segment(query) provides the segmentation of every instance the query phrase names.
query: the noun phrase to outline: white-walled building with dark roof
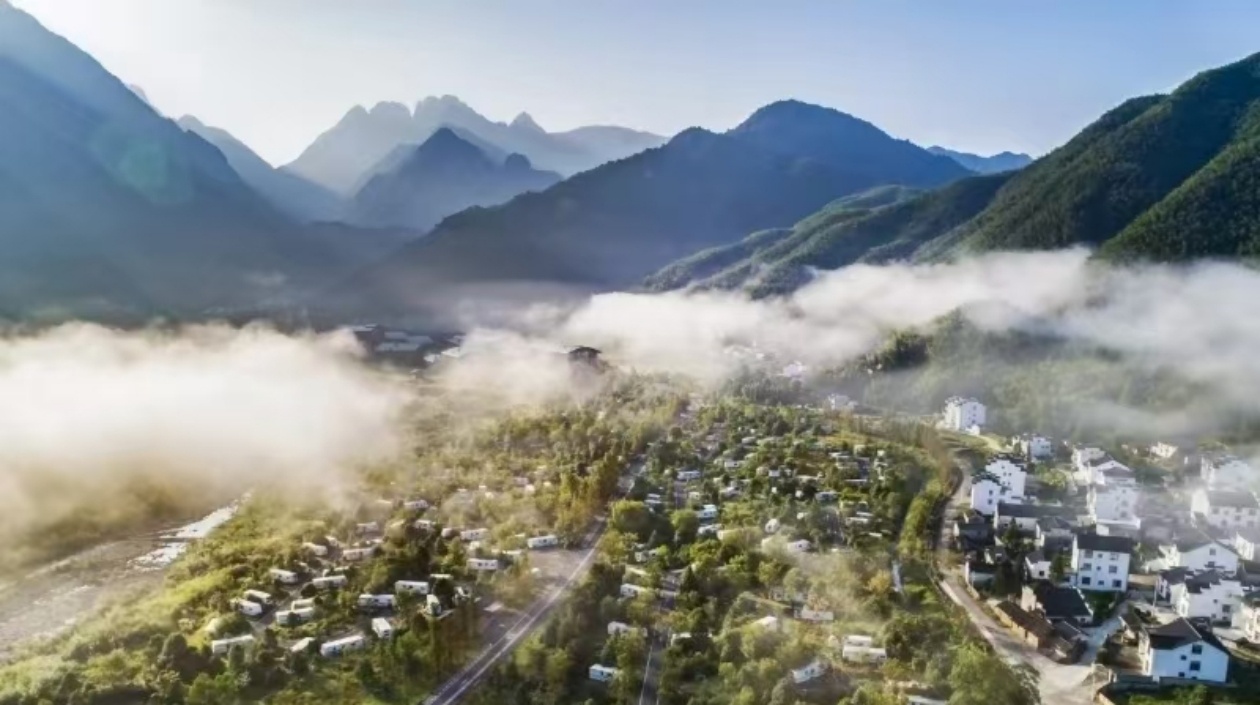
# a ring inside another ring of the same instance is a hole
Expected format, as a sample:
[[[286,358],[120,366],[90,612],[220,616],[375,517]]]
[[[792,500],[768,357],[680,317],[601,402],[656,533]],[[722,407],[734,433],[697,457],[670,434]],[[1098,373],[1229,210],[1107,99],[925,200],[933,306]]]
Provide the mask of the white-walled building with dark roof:
[[[1201,522],[1220,530],[1227,531],[1242,528],[1260,528],[1260,504],[1251,492],[1235,490],[1218,490],[1198,489],[1192,496],[1191,509],[1196,522]]]
[[[1134,543],[1130,538],[1114,536],[1102,536],[1094,534],[1080,534],[1075,537],[1071,557],[1071,570],[1074,575],[1074,585],[1082,590],[1093,591],[1123,592],[1127,590],[1130,562]]]

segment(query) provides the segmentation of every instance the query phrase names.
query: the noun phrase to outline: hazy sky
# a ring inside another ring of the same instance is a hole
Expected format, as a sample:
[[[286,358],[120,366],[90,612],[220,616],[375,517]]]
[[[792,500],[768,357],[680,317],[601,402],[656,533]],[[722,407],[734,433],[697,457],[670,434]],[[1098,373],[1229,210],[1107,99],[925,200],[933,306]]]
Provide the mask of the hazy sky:
[[[1104,110],[1133,95],[1167,90],[1198,71],[1260,51],[1260,1],[1218,0],[1208,3],[1155,0],[1066,0],[1038,3],[1004,0],[922,1],[870,0],[324,0],[12,0],[85,49],[123,80],[141,86],[159,109],[174,116],[188,113],[229,130],[276,164],[289,161],[354,105],[390,100],[411,104],[429,94],[455,94],[490,118],[505,120],[526,109],[548,130],[609,122],[670,134],[693,124],[719,129],[734,125],[759,105],[788,96],[832,106],[873,122],[898,137],[985,153],[1007,149],[1040,153],[1060,144]]]

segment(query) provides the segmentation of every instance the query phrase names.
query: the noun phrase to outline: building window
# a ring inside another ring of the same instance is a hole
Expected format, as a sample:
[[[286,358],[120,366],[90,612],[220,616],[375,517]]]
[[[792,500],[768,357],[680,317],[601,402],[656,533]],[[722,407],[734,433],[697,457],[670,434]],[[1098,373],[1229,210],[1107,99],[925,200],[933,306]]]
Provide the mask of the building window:
[[[1083,576],[1081,579],[1081,583],[1084,585],[1090,585],[1091,583],[1091,578],[1087,576]]]
[[[1197,644],[1192,646],[1191,653],[1197,655],[1201,654],[1203,649],[1201,644]]]
[[[1113,580],[1111,585],[1115,588],[1120,588],[1121,586],[1121,581],[1119,580]]]
[[[1199,661],[1192,661],[1189,665],[1189,670],[1192,672],[1196,672],[1200,671],[1201,665]]]
[[[1084,563],[1082,566],[1082,570],[1088,571],[1092,569],[1092,564],[1090,563]]]

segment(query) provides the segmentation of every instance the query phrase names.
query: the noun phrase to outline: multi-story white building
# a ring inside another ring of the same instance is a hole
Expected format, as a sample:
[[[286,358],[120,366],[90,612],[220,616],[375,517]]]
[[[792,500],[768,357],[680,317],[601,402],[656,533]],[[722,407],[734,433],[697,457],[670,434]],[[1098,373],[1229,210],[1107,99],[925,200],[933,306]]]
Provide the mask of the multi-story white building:
[[[1177,614],[1186,619],[1209,619],[1214,622],[1231,622],[1241,607],[1244,593],[1241,582],[1235,578],[1226,576],[1217,571],[1208,572],[1188,577],[1184,582],[1171,586],[1170,590],[1171,602]]]
[[[1146,629],[1139,635],[1139,654],[1142,673],[1158,682],[1165,678],[1196,680],[1207,682],[1222,683],[1227,682],[1229,659],[1228,653],[1208,630],[1201,631],[1184,619],[1178,619],[1160,626]]]
[[[987,420],[986,406],[974,398],[952,397],[946,400],[941,426],[946,429],[958,432],[966,432],[974,426],[984,427]]]
[[[1108,474],[1120,477],[1132,477],[1132,470],[1109,455],[1088,459],[1076,466],[1074,478],[1079,484],[1090,485],[1100,483]]]
[[[1257,476],[1254,469],[1246,462],[1235,456],[1224,454],[1205,454],[1201,460],[1201,477],[1209,490],[1218,490],[1229,489],[1244,490],[1248,489],[1255,483]]]
[[[1134,542],[1130,538],[1115,536],[1103,536],[1092,534],[1079,534],[1074,539],[1071,558],[1071,571],[1074,575],[1074,586],[1082,590],[1095,591],[1123,592],[1127,590],[1130,561]]]
[[[1118,473],[1111,475],[1102,474],[1097,481],[1089,486],[1087,497],[1087,510],[1093,522],[1128,522],[1138,519],[1138,509],[1139,491],[1136,485],[1127,475]]]
[[[970,502],[971,509],[987,516],[994,515],[1000,502],[1015,503],[1021,502],[1024,496],[1027,474],[1023,466],[1010,458],[999,456],[990,461],[982,472],[976,474],[972,479]]]
[[[1224,531],[1230,531],[1240,528],[1260,528],[1260,504],[1251,492],[1198,489],[1192,496],[1191,508],[1196,520]]]

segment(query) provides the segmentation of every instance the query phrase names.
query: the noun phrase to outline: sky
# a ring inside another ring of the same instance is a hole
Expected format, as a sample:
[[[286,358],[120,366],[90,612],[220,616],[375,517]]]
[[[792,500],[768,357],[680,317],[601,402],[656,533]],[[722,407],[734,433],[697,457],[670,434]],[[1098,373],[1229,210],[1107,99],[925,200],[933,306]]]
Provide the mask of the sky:
[[[826,105],[869,120],[897,137],[985,154],[1006,150],[1042,154],[1067,140],[1104,111],[1132,96],[1169,90],[1199,71],[1260,52],[1260,3],[1244,0],[1191,3],[1169,0],[1062,0],[1052,3],[969,0],[954,2],[883,0],[475,0],[12,0],[88,52],[125,82],[139,86],[158,109],[171,116],[190,114],[233,133],[274,164],[288,163],[354,106],[389,100],[411,104],[428,95],[453,94],[492,119],[507,120],[526,110],[549,131],[589,124],[619,124],[669,135],[691,126],[726,130],[766,103],[789,97]]]

